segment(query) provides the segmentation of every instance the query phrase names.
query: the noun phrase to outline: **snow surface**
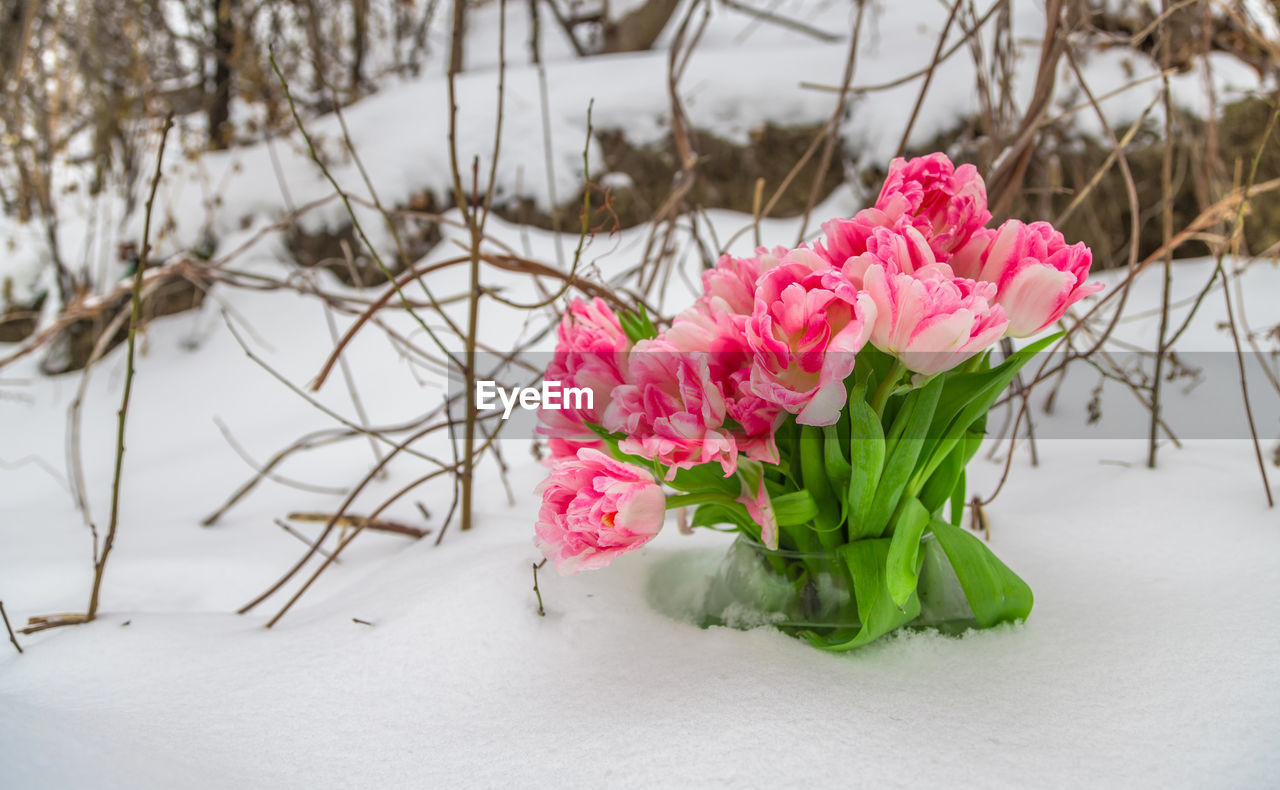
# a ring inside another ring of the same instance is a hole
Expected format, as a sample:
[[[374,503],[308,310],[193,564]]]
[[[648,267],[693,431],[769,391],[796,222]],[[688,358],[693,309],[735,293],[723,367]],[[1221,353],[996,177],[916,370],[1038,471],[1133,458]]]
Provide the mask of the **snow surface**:
[[[773,631],[703,630],[662,616],[647,603],[647,578],[668,563],[726,550],[725,535],[680,536],[672,524],[650,546],[602,571],[561,579],[547,568],[539,577],[548,615],[538,618],[531,588],[533,488],[544,473],[520,439],[502,442],[515,502],[508,503],[492,463],[482,468],[476,530],[415,542],[389,535],[363,535],[273,631],[261,627],[280,599],[243,618],[229,613],[275,580],[304,547],[270,522],[290,511],[333,509],[341,498],[265,483],[212,529],[197,523],[250,473],[211,422],[217,415],[259,461],[309,430],[332,425],[241,354],[210,301],[203,311],[156,321],[148,332],[130,416],[121,531],[104,587],[104,615],[94,624],[25,637],[26,655],[0,651],[0,757],[10,786],[182,787],[404,787],[549,783],[566,786],[763,785],[840,782],[862,785],[1264,787],[1280,772],[1280,687],[1273,678],[1280,647],[1280,520],[1265,505],[1247,442],[1201,441],[1162,450],[1160,471],[1146,470],[1142,441],[1041,440],[1038,469],[1019,450],[1011,481],[990,509],[992,548],[1036,590],[1037,606],[1027,624],[954,638],[930,634],[895,636],[850,655],[829,656]],[[39,378],[26,360],[4,372],[0,592],[12,618],[82,609],[89,581],[89,536],[65,489],[62,467],[65,411],[79,378]],[[330,345],[317,304],[280,293],[225,292],[256,350],[299,385],[312,378]],[[425,388],[385,341],[370,332],[348,354],[373,422],[404,420],[439,402],[439,375]],[[92,512],[105,521],[122,354],[118,349],[94,373],[86,403],[84,453]],[[348,487],[372,464],[367,445],[353,442],[300,455],[280,472],[313,483]],[[403,458],[351,510],[362,513],[430,466]],[[1226,348],[1217,300],[1210,299],[1186,338],[1200,348]],[[412,500],[426,504],[438,529],[450,491],[430,484],[387,515],[420,522]],[[1131,301],[1138,313],[1158,298],[1158,269],[1142,275]],[[1001,468],[981,455],[971,469],[974,491],[990,492]],[[482,325],[509,344],[513,324],[495,304]],[[1178,264],[1177,281],[1200,282],[1212,266],[1206,261]],[[1257,262],[1245,274],[1274,295],[1272,265]],[[332,407],[350,416],[346,393],[335,381],[321,393]],[[528,240],[534,255],[549,256],[550,235],[532,231]],[[796,229],[781,222],[769,225],[767,241],[785,241]],[[611,258],[627,259],[637,242],[624,234]],[[720,212],[721,238],[747,218]],[[498,227],[516,245],[518,229]]]
[[[529,64],[527,5],[507,2],[506,68],[501,153],[496,174],[496,199],[528,198],[544,210],[569,200],[581,184],[584,146],[593,176],[602,177],[600,146],[586,136],[589,103],[595,130],[622,129],[633,144],[657,143],[669,132],[668,53],[673,24],[654,52],[577,59],[553,19],[542,19],[544,70]],[[787,126],[825,123],[835,108],[854,20],[848,3],[786,0],[769,4],[769,10],[841,38],[831,44],[717,4],[679,85],[681,101],[693,126],[737,142],[768,123]],[[246,225],[268,225],[332,191],[298,134],[224,152],[182,157],[178,148],[197,150],[202,133],[197,119],[177,131],[158,198],[156,254],[203,248],[212,239],[222,253],[232,248],[228,240]],[[883,167],[894,154],[924,80],[923,73],[894,87],[877,87],[926,69],[948,15],[949,5],[928,0],[871,4],[866,15],[846,118],[841,128],[846,149],[859,166]],[[385,205],[405,205],[413,195],[430,192],[443,201],[452,195],[448,141],[447,88],[438,56],[417,80],[395,81],[345,111],[352,142]],[[59,244],[68,267],[89,273],[96,289],[107,290],[124,272],[116,253],[118,241],[140,240],[144,219],[140,199],[131,207],[115,191],[90,199],[87,168],[59,167],[52,177],[60,199]],[[486,173],[493,152],[499,66],[498,3],[473,10],[467,47],[467,71],[458,78],[458,159],[465,171],[476,156]],[[1143,54],[1119,47],[1093,53],[1080,65],[1113,128],[1135,121],[1160,93],[1159,66]],[[909,140],[919,146],[979,108],[974,57],[963,45],[936,71]],[[0,215],[0,281],[12,279],[15,302],[26,303],[51,286],[43,227],[22,226]],[[1044,20],[1042,3],[1017,3],[1011,16],[1017,53],[1011,88],[1020,107],[1026,104],[1033,89]],[[345,147],[337,117],[308,120],[307,127],[335,178],[353,195],[369,197],[356,164]],[[1209,71],[1217,102],[1225,102],[1271,85],[1235,59],[1214,56]],[[1064,63],[1055,104],[1061,112],[1085,106],[1069,116],[1085,133],[1101,135],[1101,127]],[[1203,63],[1170,79],[1176,103],[1203,115],[1209,101]],[[335,228],[348,222],[343,205],[332,200],[301,218],[305,229]],[[377,245],[392,246],[374,210],[357,206],[357,213]],[[446,50],[440,13],[431,38],[436,54]],[[548,93],[545,132],[540,90],[543,79]],[[948,49],[964,35],[957,24],[948,35]],[[1155,105],[1149,117],[1158,124],[1163,108]],[[985,53],[993,49],[988,35],[982,37]],[[850,214],[863,195],[846,204]]]

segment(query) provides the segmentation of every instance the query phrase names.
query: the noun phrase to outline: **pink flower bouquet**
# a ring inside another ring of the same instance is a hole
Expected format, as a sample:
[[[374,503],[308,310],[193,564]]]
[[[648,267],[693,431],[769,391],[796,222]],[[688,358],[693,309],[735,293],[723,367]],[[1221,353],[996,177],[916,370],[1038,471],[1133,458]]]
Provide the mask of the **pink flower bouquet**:
[[[959,583],[967,624],[982,628],[1027,618],[1033,604],[1030,588],[960,524],[966,492],[965,469],[983,438],[987,413],[1026,361],[1053,339],[1043,338],[995,364],[988,351],[1003,337],[1028,337],[1058,322],[1070,305],[1102,287],[1086,281],[1092,254],[1084,244],[1069,245],[1048,223],[1009,222],[990,230],[984,181],[970,164],[956,167],[942,154],[894,161],[875,207],[825,223],[821,241],[794,249],[759,249],[753,258],[724,257],[702,276],[704,294],[660,332],[643,313],[615,314],[602,300],[574,302],[564,317],[547,379],[594,392],[593,408],[542,413],[540,431],[549,439],[553,468],[543,487],[536,543],[562,574],[601,567],[657,535],[667,509],[695,507],[691,525],[733,531],[789,593],[786,606],[812,609],[821,589],[843,589],[843,620],[824,625],[805,613],[788,612],[769,620],[825,649],[849,650],[905,625],[935,622],[927,611],[939,577]]]

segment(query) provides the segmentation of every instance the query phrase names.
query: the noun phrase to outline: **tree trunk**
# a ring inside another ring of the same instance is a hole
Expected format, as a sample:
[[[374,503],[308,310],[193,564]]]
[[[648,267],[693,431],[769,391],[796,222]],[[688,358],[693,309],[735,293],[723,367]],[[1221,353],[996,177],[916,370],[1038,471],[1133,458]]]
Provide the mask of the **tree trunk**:
[[[359,97],[363,92],[364,78],[363,72],[368,38],[368,22],[369,0],[352,0],[353,28],[353,35],[352,46],[353,52],[350,77],[349,98],[353,100]]]
[[[215,62],[212,90],[208,111],[208,131],[210,148],[217,150],[228,148],[232,137],[232,130],[230,126],[230,107],[232,96],[233,67],[232,62],[235,39],[234,15],[237,0],[212,0],[215,16],[213,49]]]
[[[7,87],[8,77],[16,68],[20,45],[25,37],[25,19],[29,10],[25,0],[0,0],[0,89]]]

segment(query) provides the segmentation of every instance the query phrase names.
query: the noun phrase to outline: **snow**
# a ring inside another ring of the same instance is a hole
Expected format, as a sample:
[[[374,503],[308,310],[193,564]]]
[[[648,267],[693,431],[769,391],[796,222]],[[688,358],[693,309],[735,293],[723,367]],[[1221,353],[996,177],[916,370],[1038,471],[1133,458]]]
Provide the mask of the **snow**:
[[[1276,294],[1280,293],[1280,266],[1275,261],[1253,260],[1236,265],[1230,258],[1223,263],[1231,279],[1230,295],[1242,338],[1242,355],[1238,359],[1227,322],[1220,279],[1215,280],[1215,261],[1208,259],[1178,261],[1175,266],[1170,290],[1169,337],[1182,326],[1206,283],[1214,281],[1195,317],[1176,344],[1178,365],[1168,364],[1164,372],[1180,374],[1166,383],[1162,391],[1177,393],[1163,402],[1162,415],[1179,439],[1248,440],[1251,431],[1242,407],[1239,366],[1244,363],[1256,431],[1267,446],[1280,446],[1280,393],[1273,382],[1280,378],[1280,335],[1272,336],[1278,317],[1275,310]],[[1071,366],[1064,380],[1052,379],[1058,393],[1054,418],[1035,415],[1037,435],[1046,438],[1139,439],[1149,434],[1149,412],[1122,383],[1104,378],[1089,365]],[[1124,312],[1105,347],[1109,369],[1141,370],[1153,375],[1153,357],[1144,350],[1156,347],[1159,325],[1163,269],[1157,263],[1142,271],[1129,295]],[[1094,274],[1112,290],[1121,286],[1128,274],[1121,269]],[[1088,403],[1099,386],[1100,417],[1086,425]],[[1077,350],[1086,350],[1094,341],[1086,337],[1076,343]],[[1062,361],[1061,355],[1052,355],[1045,369]],[[1032,376],[1041,365],[1033,362],[1025,375]],[[1111,314],[1107,311],[1098,322],[1105,325]]]
[[[588,104],[595,130],[622,129],[634,145],[659,143],[669,132],[668,54],[674,24],[654,52],[577,59],[554,20],[543,19],[543,71],[529,63],[527,5],[507,2],[506,64],[501,149],[496,176],[496,199],[531,198],[542,210],[571,199],[581,184],[584,146],[592,173],[600,176],[601,152],[597,141],[587,141]],[[833,44],[716,4],[679,85],[681,101],[693,127],[739,143],[763,125],[819,125],[831,117],[848,53],[853,15],[848,4],[787,0],[768,9],[841,38]],[[157,255],[203,248],[211,239],[223,253],[232,248],[227,239],[245,225],[272,223],[333,191],[298,134],[225,152],[183,157],[177,152],[200,147],[199,118],[177,130],[159,194]],[[417,80],[389,79],[379,92],[346,109],[351,140],[385,205],[405,205],[413,195],[429,192],[444,202],[453,196],[448,140],[447,88],[437,56]],[[842,138],[857,167],[883,167],[896,151],[923,82],[923,74],[891,88],[877,87],[927,67],[948,14],[947,4],[917,0],[907,12],[903,3],[871,5],[867,11]],[[59,244],[69,268],[90,273],[96,288],[106,290],[123,274],[116,243],[141,238],[144,219],[140,199],[132,206],[112,190],[100,198],[88,197],[88,169],[64,166],[54,172],[55,193],[60,195]],[[497,109],[499,3],[473,10],[466,69],[457,81],[458,160],[465,172],[477,156],[484,174],[492,158]],[[1144,55],[1117,48],[1095,52],[1082,63],[1083,74],[1114,127],[1135,121],[1160,91],[1159,66]],[[909,140],[922,145],[980,107],[973,55],[963,45],[935,73]],[[14,302],[28,301],[43,289],[35,274],[49,257],[38,232],[0,217],[0,242],[10,241],[11,252],[0,260],[0,279],[14,279]],[[1012,89],[1020,107],[1026,105],[1033,87],[1043,25],[1043,7],[1027,2],[1012,13],[1012,35],[1017,47]],[[346,146],[337,117],[306,121],[320,154],[343,189],[366,200],[370,195]],[[1272,84],[1235,60],[1215,55],[1209,68],[1217,102],[1226,102]],[[1208,106],[1203,63],[1170,79],[1177,103],[1202,115]],[[343,205],[332,200],[301,217],[305,229],[336,228],[348,222]],[[1055,104],[1059,113],[1086,103],[1064,63]],[[356,212],[377,246],[392,247],[377,212],[357,205]],[[1102,135],[1101,125],[1088,107],[1069,116],[1083,133]],[[435,53],[445,52],[446,31],[439,12],[430,36]],[[947,38],[948,48],[960,40],[964,31],[956,24]],[[547,92],[545,127],[540,86],[544,78]],[[1160,123],[1162,107],[1151,110],[1151,123]]]
[[[1245,787],[1266,785],[1276,772],[1277,686],[1268,681],[1280,645],[1275,610],[1266,600],[1276,580],[1277,535],[1252,487],[1234,475],[1231,453],[1209,448],[1158,473],[1098,465],[1091,445],[1078,454],[1059,453],[1002,499],[994,527],[998,550],[1037,589],[1038,608],[1027,625],[953,639],[929,635],[896,637],[850,656],[828,656],[773,632],[702,631],[664,619],[643,605],[645,573],[672,553],[719,542],[671,537],[602,573],[565,579],[540,577],[549,616],[538,618],[529,587],[527,525],[517,512],[486,508],[483,530],[434,550],[418,545],[383,563],[356,587],[311,608],[271,634],[233,616],[113,614],[97,626],[65,632],[4,663],[1,742],[13,786],[226,786],[475,786],[551,782],[562,786],[795,785],[845,777],[867,785]],[[1039,503],[1060,493],[1062,477],[1097,486],[1090,502],[1048,511]],[[1169,497],[1175,485],[1194,475],[1215,497]],[[1224,500],[1254,503],[1232,508],[1239,520],[1220,520]]]
[[[1269,594],[1276,581],[1277,535],[1250,482],[1240,479],[1230,448],[1201,447],[1158,473],[1097,465],[1098,446],[1059,451],[1001,500],[993,529],[998,551],[1037,589],[1038,608],[1027,625],[951,639],[926,634],[891,639],[853,655],[833,658],[769,631],[700,630],[664,619],[644,606],[644,575],[671,553],[721,542],[672,537],[600,574],[540,580],[550,614],[537,618],[529,588],[527,525],[519,510],[485,508],[482,530],[433,550],[420,544],[386,560],[353,587],[310,607],[273,633],[226,614],[166,615],[116,611],[96,625],[44,638],[24,656],[4,660],[0,740],[13,786],[226,786],[428,786],[550,781],[567,786],[681,784],[769,785],[829,781],[833,773],[877,785],[1011,786],[1096,784],[1203,787],[1265,786],[1276,770],[1277,686],[1268,681],[1280,642]],[[1048,511],[1040,503],[1061,497],[1064,477],[1097,495]],[[1169,496],[1191,477],[1214,496]]]
[[[413,542],[394,535],[363,535],[274,630],[262,628],[279,599],[242,618],[230,613],[273,581],[304,548],[270,521],[294,510],[332,510],[341,498],[265,483],[211,529],[197,523],[250,473],[211,424],[217,414],[259,461],[309,430],[333,425],[243,356],[210,303],[203,311],[156,321],[147,336],[130,415],[121,532],[104,587],[104,613],[97,623],[23,638],[28,653],[0,652],[0,756],[13,786],[418,786],[551,782],[567,786],[683,784],[765,785],[831,781],[832,775],[891,786],[930,782],[972,787],[1097,784],[1208,787],[1266,786],[1279,769],[1280,689],[1270,678],[1280,649],[1280,613],[1271,594],[1280,578],[1280,532],[1263,499],[1249,445],[1239,441],[1197,441],[1162,450],[1160,471],[1146,470],[1143,441],[1041,439],[1037,469],[1019,448],[1011,480],[989,511],[993,549],[1035,589],[1038,605],[1026,625],[956,637],[899,635],[847,656],[829,656],[773,631],[702,630],[659,614],[647,602],[650,575],[695,553],[723,553],[727,536],[666,530],[652,545],[602,571],[560,579],[548,567],[538,577],[548,615],[538,618],[531,585],[533,488],[544,472],[518,438],[502,442],[516,502],[509,504],[491,463],[481,469],[476,530]],[[89,537],[60,479],[24,457],[61,467],[66,405],[76,377],[38,378],[25,361],[5,372],[15,398],[0,399],[4,427],[0,591],[12,619],[82,608],[89,580]],[[310,381],[330,346],[316,303],[281,293],[226,292],[255,349],[295,383]],[[439,402],[438,383],[424,387],[385,341],[369,333],[348,354],[373,422],[406,420]],[[118,349],[95,371],[86,403],[84,457],[93,513],[104,522],[123,357]],[[360,441],[299,455],[281,474],[314,483],[347,487],[370,467],[370,449]],[[403,458],[351,510],[363,513],[430,465]],[[449,499],[448,485],[428,485],[386,516],[420,523],[411,501],[425,502],[437,529]],[[1225,348],[1218,300],[1210,299],[1187,336],[1202,348]],[[980,455],[971,469],[974,491],[992,491],[1002,467]],[[1142,274],[1130,302],[1139,313],[1159,294],[1158,269]],[[1264,290],[1274,294],[1274,267],[1258,262],[1245,272]],[[1200,282],[1212,262],[1179,263],[1176,282]],[[346,392],[335,381],[320,393],[331,407],[350,415]],[[606,261],[633,256],[638,242],[624,234]],[[511,326],[497,305],[485,309],[496,337]],[[780,221],[766,228],[766,242],[785,240],[796,228]],[[533,254],[549,255],[550,234],[530,232]],[[719,212],[721,238],[748,218]],[[512,245],[519,229],[498,225]]]
[[[862,785],[1268,787],[1280,772],[1280,685],[1273,681],[1280,650],[1280,522],[1266,505],[1250,443],[1197,417],[1207,411],[1239,414],[1236,390],[1167,388],[1169,420],[1184,447],[1162,441],[1159,470],[1146,469],[1145,423],[1124,407],[1129,394],[1108,383],[1099,424],[1084,425],[1089,375],[1070,381],[1052,418],[1036,414],[1038,467],[1018,445],[1008,483],[988,509],[992,549],[1034,588],[1037,605],[1026,624],[952,638],[929,633],[895,635],[849,655],[828,655],[771,630],[700,629],[654,610],[648,584],[662,570],[725,552],[728,535],[679,535],[674,516],[654,543],[601,571],[559,578],[549,566],[537,576],[547,615],[539,618],[532,588],[534,488],[544,474],[526,439],[502,439],[506,483],[491,460],[478,469],[476,529],[413,541],[397,535],[363,533],[273,630],[263,628],[297,584],[243,617],[232,614],[294,563],[306,547],[271,522],[295,511],[334,512],[344,497],[265,481],[210,528],[199,523],[253,473],[220,433],[216,417],[258,464],[302,435],[337,426],[247,357],[223,322],[230,321],[256,354],[299,388],[313,380],[333,345],[322,305],[298,294],[215,288],[200,310],[153,321],[142,340],[127,434],[120,529],[96,623],[21,637],[23,656],[0,642],[0,781],[8,787],[186,787],[679,786]],[[81,377],[43,377],[31,357],[0,370],[0,595],[16,627],[34,615],[83,611],[91,578],[91,536],[69,493],[67,411]],[[847,51],[716,7],[704,44],[690,63],[682,94],[694,123],[731,138],[765,122],[815,123],[830,116],[834,94],[796,89],[798,82],[837,83]],[[557,189],[561,199],[577,187],[590,97],[595,127],[622,126],[635,140],[657,139],[667,107],[663,54],[576,61],[545,45]],[[222,253],[238,247],[286,210],[269,151],[263,145],[169,166],[161,200],[175,222],[161,249],[193,245],[210,221]],[[444,84],[430,71],[420,80],[390,86],[346,111],[353,138],[385,202],[446,185]],[[372,424],[407,422],[439,406],[447,385],[440,369],[403,355],[376,329],[365,330],[345,354]],[[511,4],[501,186],[545,189],[537,76],[522,48],[524,4]],[[107,522],[124,351],[117,348],[92,370],[84,403],[81,450],[90,515],[100,531]],[[915,15],[875,13],[854,84],[874,84],[927,63],[947,8],[927,1]],[[919,83],[857,96],[845,133],[875,162],[893,152]],[[376,463],[367,441],[362,436],[294,455],[275,471],[294,480],[348,491]],[[462,160],[488,157],[495,106],[493,63],[480,62],[460,83]],[[1239,270],[1231,291],[1265,353],[1272,351],[1280,266],[1258,260]],[[110,200],[69,204],[62,226],[88,265],[105,266],[124,208]],[[972,107],[972,62],[963,50],[935,79],[915,134],[924,138]],[[1161,268],[1139,274],[1110,350],[1151,345],[1157,331]],[[583,258],[588,274],[612,281],[639,262],[646,228],[590,241]],[[1178,350],[1233,362],[1221,291],[1211,292]],[[530,316],[486,300],[481,323],[487,343],[505,349],[534,338],[553,312]],[[383,517],[426,526],[439,531],[453,491],[440,477],[391,506]],[[293,206],[328,193],[296,136],[275,146]],[[534,259],[552,261],[578,241],[490,218],[491,233]],[[349,508],[362,515],[434,466],[423,458],[399,457]],[[283,278],[291,274],[278,235],[267,236],[237,261],[237,269]],[[1175,263],[1175,325],[1214,268],[1211,260]],[[786,2],[769,8],[845,33],[848,4]],[[331,118],[311,122],[343,184],[361,190]],[[969,471],[972,490],[990,494],[1002,474],[1004,446],[979,453]],[[0,239],[23,233],[3,272],[35,272],[38,234],[0,225]],[[661,302],[667,312],[686,305],[699,260],[688,255]],[[315,398],[352,421],[357,417],[337,372]],[[516,300],[537,297],[528,281],[488,271],[484,282]],[[851,213],[862,197],[844,187],[814,211],[817,218]],[[430,281],[442,300],[467,293],[465,271],[457,267]],[[708,211],[716,238],[724,241],[751,222],[745,215]],[[764,243],[794,243],[797,220],[761,222]],[[430,347],[412,318],[384,310],[388,325]],[[1263,377],[1250,383],[1259,412],[1280,402]],[[1117,63],[1100,58],[1088,64],[1100,94]],[[475,10],[477,36],[493,36],[492,4]],[[452,451],[438,434],[414,446],[441,459]],[[1037,4],[1017,4],[1019,30],[1036,28]],[[1280,439],[1280,419],[1260,427],[1268,457]],[[307,221],[336,222],[339,208],[329,204]],[[1116,101],[1136,117],[1149,99]],[[454,254],[447,240],[427,257],[437,262]],[[344,291],[327,273],[313,273],[329,291]],[[1114,288],[1124,273],[1099,275]],[[1204,86],[1187,74],[1188,95]]]

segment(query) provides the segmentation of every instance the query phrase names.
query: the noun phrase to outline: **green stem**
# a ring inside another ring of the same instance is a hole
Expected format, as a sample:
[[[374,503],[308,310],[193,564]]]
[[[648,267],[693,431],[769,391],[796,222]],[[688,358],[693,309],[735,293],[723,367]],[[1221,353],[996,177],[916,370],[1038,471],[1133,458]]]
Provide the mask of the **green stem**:
[[[786,527],[779,527],[779,534],[790,539],[790,547],[782,546],[803,553],[815,553],[823,550],[823,544],[817,532],[809,524]]]
[[[900,360],[895,359],[893,365],[885,379],[880,384],[874,394],[871,405],[878,417],[883,417],[884,409],[888,399],[899,381],[907,369]]]
[[[843,544],[847,542],[847,527],[842,524],[840,528],[832,530],[822,531],[815,531],[818,537],[819,542],[823,549],[827,551],[833,551]]]

